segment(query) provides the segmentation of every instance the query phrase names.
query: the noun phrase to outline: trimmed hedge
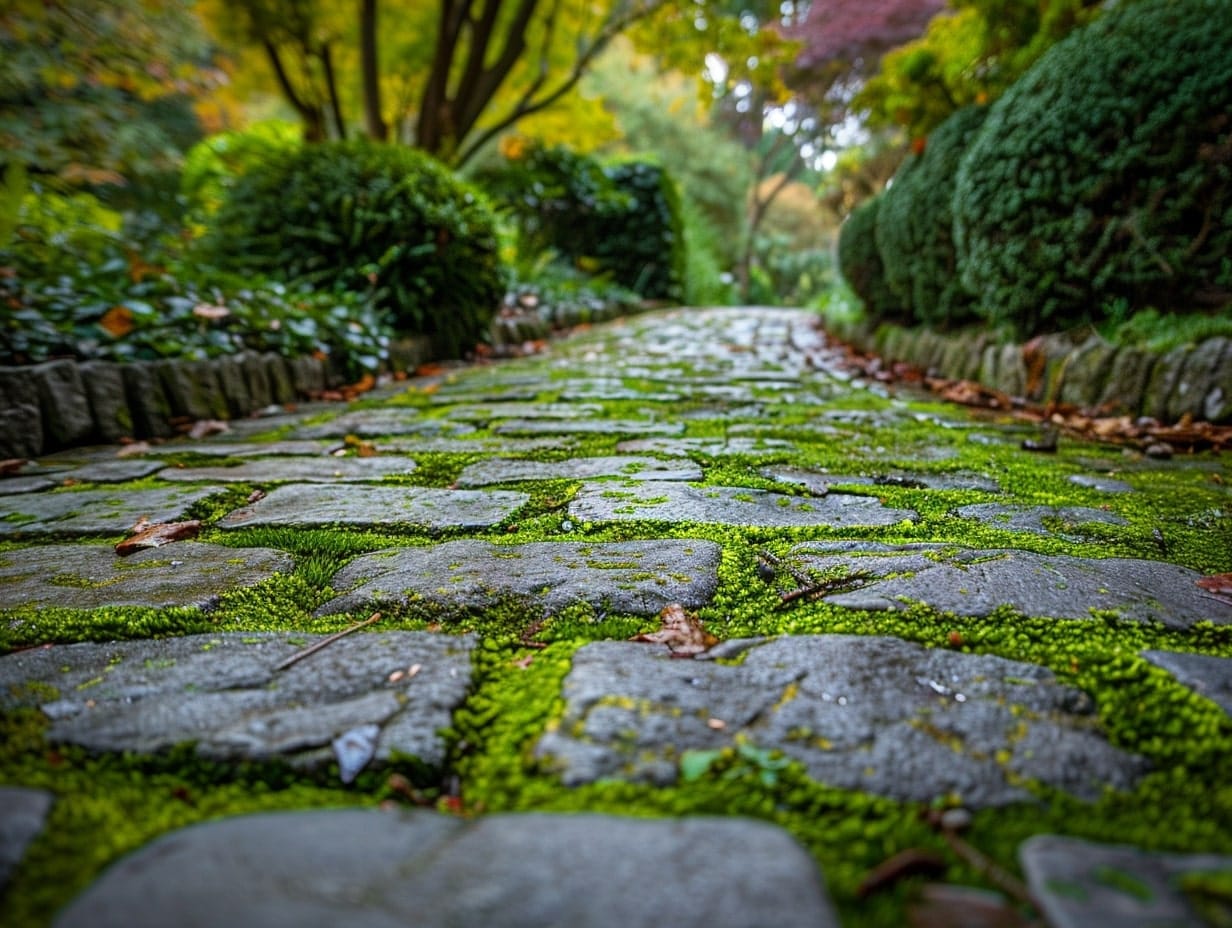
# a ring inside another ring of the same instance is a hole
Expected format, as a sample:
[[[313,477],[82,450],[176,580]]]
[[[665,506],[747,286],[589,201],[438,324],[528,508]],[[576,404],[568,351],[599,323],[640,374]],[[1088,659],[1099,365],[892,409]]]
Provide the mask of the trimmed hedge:
[[[901,301],[887,283],[884,266],[877,246],[876,231],[883,195],[879,194],[863,202],[853,210],[841,227],[838,242],[839,271],[864,304],[867,312],[876,320],[907,321],[909,315]]]
[[[1232,299],[1232,21],[1232,4],[1224,0],[1140,0],[1115,8],[1053,47],[996,103],[959,166],[954,199],[955,235],[963,281],[976,295],[983,312],[994,321],[1008,320],[1025,333],[1097,320],[1117,300],[1132,307],[1191,308],[1196,302]]]
[[[482,195],[426,154],[405,147],[354,141],[313,144],[277,155],[239,177],[228,191],[202,244],[208,253],[229,269],[237,272],[275,274],[298,281],[338,285],[359,292],[374,291],[377,305],[389,312],[397,331],[430,335],[438,352],[455,357],[482,339],[504,293],[505,275],[499,259],[494,217]]]
[[[881,203],[875,234],[877,246],[885,271],[886,282],[914,320],[944,329],[975,319],[973,295],[961,285],[957,268],[958,260],[953,238],[952,202],[958,165],[970,142],[984,122],[989,109],[973,105],[957,111],[929,135],[924,153],[909,158],[896,174]]]

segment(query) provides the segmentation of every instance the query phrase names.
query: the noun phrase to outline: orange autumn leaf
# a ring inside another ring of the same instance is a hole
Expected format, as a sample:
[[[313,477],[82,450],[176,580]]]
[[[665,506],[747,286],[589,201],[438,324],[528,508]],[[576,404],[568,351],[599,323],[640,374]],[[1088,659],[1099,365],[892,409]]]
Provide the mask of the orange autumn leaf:
[[[98,323],[108,334],[115,338],[121,338],[133,331],[135,327],[133,312],[126,307],[117,304],[106,311]]]
[[[1222,574],[1202,577],[1196,581],[1198,587],[1227,602],[1232,602],[1232,573]]]
[[[696,614],[686,611],[683,606],[677,603],[672,603],[664,607],[660,613],[661,628],[656,632],[639,634],[629,639],[631,641],[666,644],[674,656],[691,656],[705,651],[719,643],[720,639],[705,630],[702,623]]]
[[[116,552],[119,556],[124,557],[145,549],[158,547],[181,540],[194,538],[199,534],[202,524],[198,519],[173,523],[158,523],[141,528],[136,534],[115,545]]]

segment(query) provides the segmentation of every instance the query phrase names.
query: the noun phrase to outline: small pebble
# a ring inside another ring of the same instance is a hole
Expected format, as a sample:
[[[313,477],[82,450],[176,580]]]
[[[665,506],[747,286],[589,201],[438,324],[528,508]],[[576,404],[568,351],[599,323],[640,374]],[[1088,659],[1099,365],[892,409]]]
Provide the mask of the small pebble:
[[[1158,442],[1150,445],[1145,449],[1145,453],[1148,457],[1156,459],[1170,459],[1174,453],[1174,448],[1169,444],[1165,442]]]
[[[966,830],[972,824],[973,818],[972,813],[964,808],[952,808],[946,810],[941,814],[940,823],[943,828],[950,831],[959,832]]]

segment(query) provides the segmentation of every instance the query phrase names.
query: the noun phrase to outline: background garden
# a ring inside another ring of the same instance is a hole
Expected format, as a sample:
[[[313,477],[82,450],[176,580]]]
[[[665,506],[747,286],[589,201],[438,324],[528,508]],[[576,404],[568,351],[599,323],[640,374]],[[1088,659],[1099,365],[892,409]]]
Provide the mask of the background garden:
[[[205,358],[251,349],[327,357],[352,380],[380,367],[396,334],[428,334],[440,356],[462,357],[487,340],[495,314],[532,314],[549,323],[585,321],[606,309],[656,303],[805,305],[878,323],[995,329],[1006,339],[1090,327],[1108,339],[1168,346],[1232,328],[1232,6],[1222,0],[829,0],[822,2],[449,0],[336,3],[325,0],[17,0],[0,13],[0,364],[22,364],[60,357],[116,359]]]

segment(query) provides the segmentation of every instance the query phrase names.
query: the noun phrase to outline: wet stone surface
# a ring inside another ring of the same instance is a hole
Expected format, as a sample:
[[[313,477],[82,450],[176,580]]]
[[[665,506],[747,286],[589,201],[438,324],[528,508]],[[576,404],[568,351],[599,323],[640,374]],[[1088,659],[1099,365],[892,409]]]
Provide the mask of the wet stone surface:
[[[569,435],[604,434],[667,436],[682,434],[685,424],[653,421],[604,419],[571,420],[562,422],[533,419],[513,419],[502,421],[492,428],[497,435],[539,435],[546,434]]]
[[[864,526],[889,525],[916,518],[915,512],[884,507],[876,498],[848,495],[836,495],[819,498],[794,497],[762,490],[715,486],[695,487],[662,481],[648,481],[635,486],[615,488],[600,484],[586,484],[569,507],[570,516],[585,521],[667,520],[758,526]]]
[[[789,485],[801,486],[818,495],[824,495],[839,486],[885,486],[912,489],[953,490],[978,490],[986,492],[1000,492],[1000,486],[996,480],[976,474],[966,473],[942,474],[924,474],[893,471],[873,476],[863,475],[821,473],[791,466],[777,466],[764,469],[764,475]]]
[[[299,427],[288,436],[296,439],[345,438],[348,434],[366,438],[390,435],[434,435],[466,433],[475,430],[472,424],[425,418],[417,411],[409,408],[376,408],[367,410],[348,412],[324,422]]]
[[[24,606],[53,606],[86,609],[110,605],[124,605],[154,607],[212,605],[223,592],[250,586],[279,573],[291,573],[295,561],[287,552],[258,548],[238,548],[189,541],[142,551],[120,558],[111,545],[53,545],[0,552],[0,609]]]
[[[1150,852],[1127,846],[1102,844],[1056,835],[1038,835],[1028,839],[1020,849],[1019,858],[1032,895],[1039,901],[1050,925],[1056,928],[1089,928],[1094,925],[1114,925],[1118,928],[1160,928],[1164,926],[1200,926],[1212,924],[1200,916],[1180,888],[1183,878],[1192,875],[1232,872],[1232,856],[1202,854],[1188,855]]]
[[[100,534],[123,534],[141,518],[154,522],[171,522],[183,517],[192,505],[218,492],[213,487],[195,488],[90,490],[50,493],[46,492],[0,497],[0,537],[61,533]]]
[[[1153,650],[1143,652],[1143,657],[1172,674],[1178,681],[1203,696],[1211,700],[1232,716],[1232,659],[1203,655]]]
[[[217,467],[213,466],[168,468],[159,472],[159,478],[170,481],[199,482],[215,481],[260,483],[274,481],[332,482],[375,481],[391,475],[404,475],[413,473],[417,465],[409,458],[392,456],[350,457],[317,456],[309,458],[283,457],[248,461],[231,467]]]
[[[848,608],[876,610],[905,609],[911,602],[923,602],[939,610],[970,616],[986,616],[999,606],[1010,606],[1025,614],[1062,619],[1092,619],[1094,610],[1114,612],[1121,617],[1143,622],[1158,622],[1173,628],[1187,628],[1200,621],[1232,624],[1232,603],[1221,603],[1203,595],[1196,583],[1200,573],[1162,562],[1119,558],[1094,559],[1005,549],[978,550],[927,544],[896,546],[838,542],[804,544],[792,549],[794,563],[823,575],[845,574],[852,578],[847,590],[824,596],[825,601]]]
[[[1118,526],[1128,525],[1127,521],[1119,515],[1099,509],[1076,506],[1065,507],[1049,506],[1011,506],[994,503],[970,505],[958,508],[954,514],[962,518],[977,520],[992,528],[1045,535],[1056,534],[1063,537],[1080,538],[1087,527],[1103,525]]]
[[[677,602],[693,607],[705,604],[715,593],[721,549],[713,542],[696,540],[648,541],[597,543],[548,542],[517,545],[495,545],[480,541],[456,541],[430,547],[382,551],[356,559],[332,578],[332,588],[351,591],[322,606],[321,614],[405,606],[410,602],[424,602],[435,608],[481,608],[509,598],[532,603],[547,614],[579,601],[589,603],[599,611],[655,615],[668,603]]]
[[[542,462],[530,460],[491,459],[468,465],[462,472],[457,482],[459,486],[470,487],[501,483],[555,478],[586,479],[601,477],[622,477],[635,480],[659,480],[700,481],[703,475],[700,467],[690,462],[666,461],[656,458],[632,456],[605,456],[573,459],[556,462]]]
[[[395,751],[437,766],[444,760],[445,745],[437,730],[445,728],[469,688],[472,639],[409,631],[348,636],[279,672],[278,664],[324,636],[273,633],[198,635],[162,640],[62,645],[0,656],[0,707],[37,706],[53,721],[46,735],[48,742],[74,744],[93,750],[156,753],[188,741],[202,757],[231,760],[266,760],[277,758],[314,768],[331,762],[333,739],[364,725],[379,726],[373,757],[384,761]]]
[[[590,814],[505,814],[470,821],[426,811],[326,810],[296,813],[270,813],[215,821],[172,833],[122,861],[59,916],[55,928],[152,928],[191,923],[247,928],[321,928],[343,924],[357,928],[488,926],[494,928],[566,925],[582,928],[678,926],[685,928],[838,928],[814,860],[786,832],[762,822],[740,819],[690,818],[662,821]]]
[[[16,787],[0,786],[0,894],[4,891],[14,871],[23,858],[27,846],[42,830],[54,801],[53,794],[44,790]]]
[[[954,794],[964,806],[979,808],[1032,799],[1022,782],[1034,780],[1092,800],[1105,788],[1129,789],[1147,765],[1109,744],[1100,731],[1090,696],[1060,683],[1044,667],[993,657],[934,650],[893,638],[832,635],[786,637],[764,643],[751,642],[744,660],[734,667],[710,661],[672,660],[664,648],[632,642],[596,642],[579,649],[564,684],[565,714],[558,728],[539,739],[537,755],[556,766],[567,785],[613,777],[663,784],[675,782],[683,752],[732,746],[741,735],[760,749],[776,749],[804,763],[810,775],[821,783],[907,800],[929,801]]]
[[[288,526],[317,526],[340,525],[367,527],[407,525],[467,529],[484,528],[500,523],[529,500],[527,495],[510,491],[444,490],[414,487],[291,484],[271,491],[265,498],[230,513],[217,523],[223,530],[259,525]]]

